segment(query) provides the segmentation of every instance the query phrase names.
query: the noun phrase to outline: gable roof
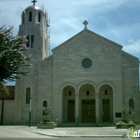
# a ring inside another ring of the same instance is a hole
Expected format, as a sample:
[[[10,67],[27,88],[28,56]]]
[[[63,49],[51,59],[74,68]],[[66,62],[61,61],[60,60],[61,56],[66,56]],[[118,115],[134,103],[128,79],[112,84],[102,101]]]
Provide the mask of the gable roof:
[[[67,43],[73,40],[75,40],[73,39],[81,35],[86,32],[87,33],[88,33],[97,37],[98,38],[111,43],[111,44],[116,45],[121,48],[120,49],[124,48],[123,47],[123,46],[108,39],[100,35],[99,35],[92,31],[85,28],[85,29],[80,32],[69,39],[64,42],[55,48],[51,50],[53,51],[51,52],[54,52],[60,48]]]

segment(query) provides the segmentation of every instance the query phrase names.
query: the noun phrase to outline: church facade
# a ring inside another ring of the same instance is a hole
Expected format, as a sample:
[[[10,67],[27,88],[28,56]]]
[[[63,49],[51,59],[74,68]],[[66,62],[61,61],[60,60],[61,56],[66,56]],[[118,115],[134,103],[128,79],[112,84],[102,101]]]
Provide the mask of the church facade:
[[[26,35],[28,40],[27,46],[30,48],[26,53],[26,55],[31,55],[32,59],[29,67],[24,67],[23,70],[29,72],[27,76],[20,76],[21,78],[16,81],[15,92],[15,98],[13,102],[13,108],[12,119],[8,123],[15,124],[28,124],[29,118],[29,108],[31,108],[31,118],[32,124],[36,124],[47,117],[43,112],[43,107],[52,107],[52,111],[48,117],[57,122],[59,126],[74,126],[76,124],[80,126],[94,126],[94,124],[98,122],[103,123],[114,123],[119,121],[123,116],[122,110],[125,106],[131,108],[129,115],[129,117],[136,122],[140,122],[140,110],[139,73],[139,59],[127,53],[122,50],[123,46],[109,40],[91,31],[87,27],[88,21],[84,21],[84,29],[80,32],[52,50],[52,55],[49,54],[49,39],[47,14],[40,8],[34,5],[27,7],[22,13],[21,25],[19,27],[19,35]]]

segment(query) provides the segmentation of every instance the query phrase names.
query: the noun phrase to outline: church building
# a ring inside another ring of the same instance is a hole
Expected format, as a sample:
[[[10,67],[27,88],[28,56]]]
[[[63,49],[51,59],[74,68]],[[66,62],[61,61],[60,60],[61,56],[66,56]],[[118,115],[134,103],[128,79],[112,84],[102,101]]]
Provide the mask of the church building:
[[[108,123],[108,124],[115,123],[121,120],[123,116],[122,111],[124,107],[130,107],[129,117],[136,122],[140,122],[140,103],[139,80],[139,59],[136,57],[129,54],[122,50],[123,46],[101,36],[88,29],[88,22],[84,21],[83,30],[53,49],[50,56],[49,35],[49,26],[47,14],[45,13],[43,9],[35,5],[35,1],[33,1],[33,5],[28,7],[22,12],[21,23],[18,35],[26,35],[28,40],[27,46],[29,49],[25,53],[32,56],[29,67],[24,67],[23,70],[30,72],[25,76],[20,76],[20,79],[16,80],[15,93],[14,100],[10,101],[11,109],[8,108],[5,103],[5,111],[7,108],[11,112],[11,116],[4,121],[4,124],[28,124],[29,120],[29,109],[31,109],[31,124],[38,124],[42,119],[49,118],[58,123],[58,126],[94,126],[97,122],[101,124]],[[44,107],[51,107],[52,110],[48,117],[43,111]]]

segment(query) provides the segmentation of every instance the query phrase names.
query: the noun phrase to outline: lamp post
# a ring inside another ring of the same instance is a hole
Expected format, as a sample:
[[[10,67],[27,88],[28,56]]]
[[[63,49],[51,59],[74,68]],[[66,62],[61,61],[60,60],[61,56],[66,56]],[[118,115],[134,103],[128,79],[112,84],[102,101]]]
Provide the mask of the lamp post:
[[[134,103],[133,94],[131,97],[131,100],[132,98],[131,103],[132,115],[133,121],[134,123],[134,114],[135,116],[134,107]]]
[[[31,125],[31,104],[32,98],[30,96],[30,102],[29,115],[29,128]]]

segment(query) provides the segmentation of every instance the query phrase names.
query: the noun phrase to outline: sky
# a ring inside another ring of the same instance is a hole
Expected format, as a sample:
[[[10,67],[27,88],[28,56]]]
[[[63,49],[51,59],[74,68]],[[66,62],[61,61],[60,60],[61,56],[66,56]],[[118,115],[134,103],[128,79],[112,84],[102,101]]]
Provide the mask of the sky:
[[[102,36],[119,44],[123,46],[123,50],[139,58],[140,60],[140,0],[37,0],[36,6],[43,7],[48,14],[50,21],[50,48],[51,50],[84,29],[83,21],[86,20],[88,21],[88,26],[87,24],[88,29]],[[21,24],[21,14],[28,6],[32,5],[31,0],[0,0],[0,26],[4,25],[9,26],[15,26],[13,31],[14,35],[18,34],[19,25]]]

